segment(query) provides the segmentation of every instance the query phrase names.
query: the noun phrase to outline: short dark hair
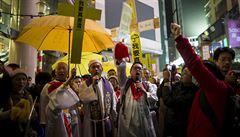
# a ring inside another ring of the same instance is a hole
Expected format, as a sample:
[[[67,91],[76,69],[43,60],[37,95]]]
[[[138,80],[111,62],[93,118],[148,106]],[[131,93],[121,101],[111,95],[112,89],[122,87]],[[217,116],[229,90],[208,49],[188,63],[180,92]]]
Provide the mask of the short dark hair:
[[[82,79],[85,80],[89,79],[91,76],[90,74],[84,74],[83,76],[82,74]]]
[[[115,71],[116,72],[114,69],[110,69],[110,70],[109,69],[107,73],[111,72],[111,71]]]
[[[143,64],[141,62],[137,61],[133,63],[130,69],[130,73],[131,72],[133,67],[135,64],[140,64],[143,68]]]
[[[20,66],[20,65],[15,63],[11,63],[7,65],[9,67],[13,69],[14,70],[15,70],[21,67]]]
[[[82,79],[82,77],[80,76],[76,76],[75,75],[74,80],[77,79]]]
[[[177,68],[175,64],[174,63],[171,67],[171,72],[173,72],[177,71]]]
[[[229,53],[232,57],[232,59],[233,61],[235,57],[235,53],[234,50],[228,47],[224,47],[222,48],[217,48],[214,52],[213,60],[218,60],[218,59],[220,55],[221,54],[225,52]]]
[[[46,72],[38,72],[36,75],[35,79],[35,83],[38,84],[43,85],[51,81],[52,79],[52,77],[50,73]]]

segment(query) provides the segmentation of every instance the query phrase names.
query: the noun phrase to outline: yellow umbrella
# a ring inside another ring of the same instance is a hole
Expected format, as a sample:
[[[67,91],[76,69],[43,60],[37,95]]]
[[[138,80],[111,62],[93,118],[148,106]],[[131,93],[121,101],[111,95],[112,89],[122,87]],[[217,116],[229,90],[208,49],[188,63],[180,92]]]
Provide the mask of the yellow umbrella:
[[[50,16],[46,16],[38,18],[33,19],[28,25],[24,27],[20,35],[16,40],[17,42],[21,42],[32,46],[38,50],[47,50],[58,51],[68,53],[68,50],[71,49],[72,41],[72,30],[74,22],[74,18],[73,17],[61,16],[57,15],[54,15]],[[114,44],[109,33],[105,31],[103,27],[101,25],[94,21],[89,19],[86,19],[85,24],[84,36],[83,41],[83,47],[82,51],[87,52],[99,52],[105,49],[114,47]]]
[[[103,69],[104,70],[102,71],[107,73],[110,69],[114,69],[116,71],[117,70],[113,60],[112,61],[102,62]],[[129,75],[130,75],[130,69],[132,64],[131,63],[127,63],[126,70],[126,74]]]
[[[89,61],[93,59],[97,59],[101,61],[102,57],[102,55],[97,54],[89,52],[83,52],[82,55],[81,60],[81,64],[76,64],[77,74],[78,75],[82,75],[90,73],[88,71],[88,65]],[[62,62],[68,63],[68,56],[65,56],[59,60],[52,65],[52,69],[55,69],[57,64],[57,63]],[[75,66],[75,64],[70,64],[70,69],[74,68]]]

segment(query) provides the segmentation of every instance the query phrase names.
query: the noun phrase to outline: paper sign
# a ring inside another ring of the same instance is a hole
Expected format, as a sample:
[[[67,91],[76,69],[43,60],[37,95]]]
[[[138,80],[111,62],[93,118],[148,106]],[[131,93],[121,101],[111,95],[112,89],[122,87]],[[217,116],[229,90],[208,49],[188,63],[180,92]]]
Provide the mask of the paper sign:
[[[118,33],[118,36],[119,40],[124,39],[128,36],[129,33],[130,35],[130,28],[132,17],[132,9],[125,1],[123,4],[121,16],[120,25]]]

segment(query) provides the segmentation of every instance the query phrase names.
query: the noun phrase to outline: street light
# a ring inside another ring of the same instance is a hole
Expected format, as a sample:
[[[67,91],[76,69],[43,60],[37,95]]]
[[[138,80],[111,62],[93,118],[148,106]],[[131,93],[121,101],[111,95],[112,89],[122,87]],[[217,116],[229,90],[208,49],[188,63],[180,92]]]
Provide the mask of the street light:
[[[40,1],[36,3],[37,8],[38,10],[38,14],[41,18],[42,15],[43,17],[46,12],[48,6],[46,2],[43,0],[38,0]]]
[[[47,11],[48,9],[49,11],[48,7],[49,8],[47,4],[44,0],[39,0],[36,4],[36,5],[38,12],[38,16],[40,17],[44,16]],[[43,67],[42,66],[43,64],[42,63],[43,51],[38,51],[37,56],[37,72],[41,72]]]

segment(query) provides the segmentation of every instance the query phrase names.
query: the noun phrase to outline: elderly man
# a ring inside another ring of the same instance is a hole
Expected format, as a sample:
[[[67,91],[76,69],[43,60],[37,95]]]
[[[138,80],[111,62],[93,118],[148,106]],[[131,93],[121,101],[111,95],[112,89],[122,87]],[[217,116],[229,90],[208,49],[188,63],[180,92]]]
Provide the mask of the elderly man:
[[[69,110],[69,108],[78,102],[79,100],[76,94],[67,86],[70,81],[74,78],[75,74],[71,74],[73,75],[66,81],[67,80],[68,72],[68,67],[66,63],[60,62],[59,62],[56,67],[55,72],[56,76],[54,80],[45,85],[41,93],[40,100],[40,120],[41,124],[45,125],[46,127],[45,137],[68,137],[77,136],[72,134],[71,123],[71,118]],[[75,71],[71,73],[76,73],[76,71]]]
[[[125,61],[117,61],[117,64],[120,64],[117,69],[118,69],[118,77],[120,82],[120,86],[122,90],[121,93],[121,105],[119,114],[118,133],[118,137],[155,137],[156,135],[153,124],[149,106],[149,99],[154,99],[152,95],[153,91],[150,91],[151,89],[147,82],[143,82],[141,78],[143,65],[139,62],[134,62],[130,70],[131,77],[127,78],[126,75],[126,65]]]
[[[91,60],[88,65],[89,67],[89,72],[91,75],[91,77],[85,81],[84,81],[82,85],[78,88],[73,84],[72,86],[75,91],[78,92],[79,97],[82,102],[83,102],[84,106],[84,124],[83,124],[85,129],[83,131],[84,137],[112,137],[113,135],[113,121],[116,120],[116,106],[115,93],[113,88],[109,81],[105,79],[105,78],[101,76],[103,68],[101,62],[98,60]]]

